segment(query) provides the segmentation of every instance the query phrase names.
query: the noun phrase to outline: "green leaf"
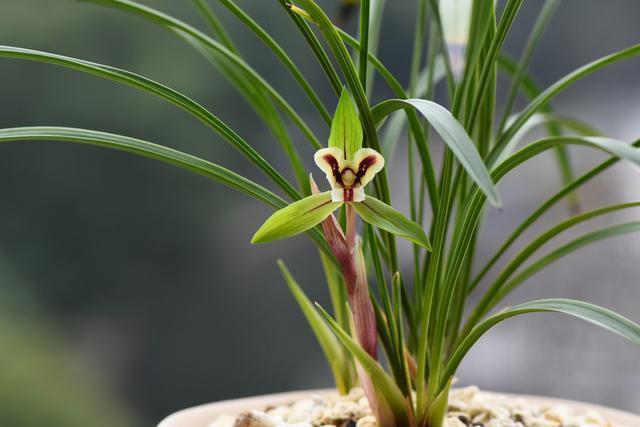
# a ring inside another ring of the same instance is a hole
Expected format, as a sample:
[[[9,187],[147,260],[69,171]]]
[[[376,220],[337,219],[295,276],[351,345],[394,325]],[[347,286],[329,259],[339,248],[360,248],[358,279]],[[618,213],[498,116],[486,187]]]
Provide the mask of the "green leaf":
[[[141,17],[173,31],[178,30],[178,34],[183,33],[188,34],[205,46],[218,52],[228,60],[230,65],[236,66],[237,72],[243,73],[259,88],[264,89],[291,119],[312,144],[316,147],[321,146],[312,131],[291,105],[258,73],[243,60],[220,43],[193,27],[171,16],[150,7],[128,0],[81,0],[86,2],[104,5],[110,7],[116,8]]]
[[[290,0],[277,0],[292,20],[309,46],[330,83],[336,96],[340,95],[343,85],[330,59],[317,38],[306,21],[307,17],[299,15],[296,7],[290,3]]]
[[[413,107],[425,117],[442,138],[463,168],[467,173],[486,195],[491,204],[497,207],[501,207],[501,201],[485,164],[476,147],[462,126],[447,109],[432,101],[421,99],[391,99],[383,102],[374,107],[373,112],[376,122],[380,121],[390,113],[401,108]]]
[[[277,108],[272,100],[265,91],[256,85],[241,72],[234,67],[221,55],[214,50],[210,49],[188,34],[179,30],[174,30],[214,65],[220,72],[238,91],[247,101],[250,106],[256,111],[280,145],[290,162],[299,186],[305,190],[305,195],[309,194],[307,172]]]
[[[513,280],[507,282],[517,270],[540,248],[556,236],[568,229],[596,217],[620,210],[640,207],[640,202],[613,205],[572,217],[558,224],[536,238],[521,251],[507,264],[494,281],[483,294],[473,311],[469,315],[465,329],[467,331],[502,299],[516,287],[534,274],[560,258],[579,249],[584,246],[606,238],[638,231],[638,224],[628,223],[600,229],[579,237],[547,254],[517,275]]]
[[[431,251],[431,246],[427,237],[424,231],[420,225],[404,216],[402,213],[381,201],[369,195],[368,194],[363,202],[352,203],[360,217],[366,222],[383,230],[407,239]]]
[[[539,110],[545,107],[549,101],[574,83],[609,65],[625,59],[632,58],[640,54],[640,43],[601,58],[585,65],[568,74],[549,87],[539,95],[520,113],[518,117],[499,137],[491,152],[487,164],[492,165],[500,154],[508,142],[528,119]]]
[[[65,141],[98,146],[120,150],[156,159],[204,176],[258,199],[274,207],[280,207],[285,206],[285,201],[268,190],[250,180],[239,175],[223,167],[191,155],[166,147],[141,140],[129,137],[108,133],[82,129],[61,127],[23,127],[15,128],[0,129],[0,142],[41,140],[48,141]]]
[[[601,240],[628,234],[640,232],[640,221],[633,221],[598,229],[590,233],[585,234],[555,249],[549,253],[543,256],[514,277],[512,280],[500,287],[499,291],[491,301],[490,308],[495,305],[514,289],[536,273],[559,259],[588,245],[592,244]]]
[[[519,225],[515,229],[503,243],[481,271],[471,283],[469,287],[469,292],[473,290],[482,279],[495,264],[509,249],[514,242],[533,224],[545,213],[563,199],[588,182],[620,161],[618,157],[612,157],[585,173],[568,184],[550,197],[543,203]],[[631,144],[635,147],[640,147],[640,139]]]
[[[525,46],[521,57],[513,74],[513,76],[506,98],[503,117],[497,129],[499,134],[504,128],[507,120],[513,108],[519,88],[525,78],[534,53],[552,17],[560,3],[560,0],[546,0],[535,22]]]
[[[365,351],[361,347],[323,308],[316,303],[316,306],[335,334],[342,343],[353,355],[370,377],[378,395],[379,403],[386,402],[395,418],[395,425],[400,426],[406,426],[410,425],[408,417],[410,409],[407,404],[408,403],[400,390],[391,376],[387,374],[377,361],[374,359]]]
[[[249,144],[220,119],[204,107],[183,94],[159,83],[147,78],[129,71],[105,65],[65,56],[39,51],[8,46],[0,46],[0,57],[5,57],[36,61],[47,63],[77,70],[112,80],[150,93],[175,105],[198,119],[213,130],[247,158],[294,200],[301,197],[295,188],[268,162]]]
[[[341,394],[347,394],[352,387],[352,379],[350,371],[350,360],[346,358],[341,345],[307,296],[293,277],[282,260],[278,260],[278,265],[289,289],[293,295],[316,337],[324,353],[332,372],[338,389]]]
[[[293,203],[277,211],[270,217],[265,222],[254,235],[252,239],[252,243],[261,243],[281,239],[299,234],[317,225],[330,215],[334,211],[341,206],[343,202],[332,202],[330,191],[318,194],[309,196]]]
[[[446,372],[443,380],[452,377],[464,356],[482,335],[494,326],[507,319],[522,314],[537,312],[554,312],[566,314],[587,321],[617,334],[640,346],[640,326],[628,319],[606,308],[580,301],[565,299],[546,299],[524,303],[505,310],[490,317],[478,325],[467,335],[457,347],[447,365]]]
[[[587,123],[580,120],[551,113],[537,113],[529,118],[529,119],[514,135],[501,153],[496,162],[498,164],[513,154],[517,150],[518,146],[526,134],[534,128],[543,124],[548,127],[558,127],[562,126],[572,131],[584,136],[603,136],[599,131]],[[508,126],[518,116],[512,116],[506,122]],[[554,137],[562,136],[559,131]]]
[[[263,42],[266,46],[270,48],[274,54],[288,70],[307,95],[328,125],[330,123],[331,117],[316,93],[301,72],[295,63],[286,52],[273,38],[273,37],[232,0],[221,0],[221,4],[225,6],[232,13],[249,29],[255,33]],[[202,3],[205,0],[197,0]]]
[[[350,160],[354,158],[354,153],[362,147],[363,133],[362,127],[359,116],[351,97],[346,88],[344,88],[333,118],[329,140],[329,147],[335,147],[340,149],[344,152],[345,159]]]

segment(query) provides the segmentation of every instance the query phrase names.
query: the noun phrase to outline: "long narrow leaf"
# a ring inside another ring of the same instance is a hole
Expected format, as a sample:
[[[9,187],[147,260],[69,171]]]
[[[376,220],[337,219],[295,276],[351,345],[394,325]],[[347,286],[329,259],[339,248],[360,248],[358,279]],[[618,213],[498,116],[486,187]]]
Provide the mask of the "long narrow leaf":
[[[242,23],[259,37],[264,43],[269,48],[288,70],[313,104],[328,125],[331,121],[331,116],[316,93],[306,79],[295,63],[286,52],[275,40],[275,39],[232,0],[220,0],[220,2],[236,16]]]
[[[286,202],[268,190],[253,182],[223,167],[191,155],[169,148],[134,138],[103,132],[83,129],[60,127],[21,127],[0,129],[0,143],[14,141],[64,141],[105,147],[133,153],[156,159],[207,177],[258,199],[274,207],[281,207],[286,206]]]
[[[274,100],[292,120],[313,146],[318,147],[321,145],[309,127],[292,106],[258,73],[243,60],[221,44],[195,28],[171,16],[154,9],[129,0],[80,0],[83,1],[113,7],[138,16],[160,25],[179,34],[180,32],[188,34],[209,48],[218,52],[254,81],[254,83],[262,88],[270,94]]]
[[[349,363],[352,361],[345,358],[341,345],[307,296],[293,277],[282,260],[278,260],[278,265],[289,289],[294,297],[315,335],[323,351],[328,362],[340,393],[345,394],[349,392],[352,386]]]
[[[581,238],[575,240],[568,246],[560,248],[542,259],[550,262],[538,263],[527,269],[526,275],[519,275],[517,280],[506,285],[508,289],[504,288],[509,278],[541,247],[555,237],[566,230],[596,217],[621,210],[640,207],[640,202],[614,205],[575,216],[558,224],[536,238],[518,253],[505,267],[484,294],[471,314],[467,322],[467,328],[471,327],[499,301],[498,297],[502,298],[526,278],[530,277],[534,272],[548,265],[551,261],[560,258],[552,256],[555,252],[565,255],[577,249],[588,242],[597,240],[593,237],[589,239]],[[599,229],[597,236],[604,238],[615,234],[619,230],[615,229],[608,232]],[[625,226],[624,230],[629,231]]]
[[[635,344],[640,345],[640,326],[628,319],[603,307],[580,301],[564,299],[545,299],[520,304],[496,314],[482,322],[471,331],[458,346],[448,362],[443,381],[453,376],[463,358],[470,349],[480,337],[494,326],[507,319],[522,314],[538,312],[554,312],[566,314],[584,320],[613,332],[629,340]]]
[[[599,175],[621,160],[616,157],[612,157],[586,172],[561,189],[549,198],[524,220],[516,228],[503,243],[481,271],[471,283],[468,288],[467,292],[471,292],[494,265],[508,250],[517,239],[533,224],[543,215],[564,198]],[[632,144],[633,147],[640,148],[640,139]]]
[[[395,382],[373,358],[350,336],[338,324],[323,308],[316,304],[316,306],[342,344],[352,353],[354,357],[371,378],[378,393],[378,398],[383,400],[389,407],[395,418],[395,425],[400,426],[409,426],[409,408],[405,399]]]
[[[520,114],[513,124],[506,129],[500,136],[489,157],[489,165],[493,164],[505,146],[518,130],[529,118],[556,96],[570,86],[580,80],[607,66],[622,60],[634,57],[640,54],[640,43],[594,61],[581,67],[562,78],[548,88],[531,102]]]
[[[495,206],[501,206],[500,198],[483,161],[474,144],[462,126],[447,109],[432,101],[420,99],[394,100],[386,100],[374,107],[374,118],[379,121],[392,112],[401,108],[413,107],[424,116],[439,134],[468,174],[478,185],[487,196],[490,202]]]
[[[185,95],[150,79],[128,71],[88,61],[45,52],[8,46],[0,46],[0,57],[5,57],[44,62],[89,73],[140,89],[159,97],[173,104],[194,116],[218,133],[221,137],[244,155],[294,200],[301,197],[292,185],[279,173],[254,149],[234,131],[211,112]]]

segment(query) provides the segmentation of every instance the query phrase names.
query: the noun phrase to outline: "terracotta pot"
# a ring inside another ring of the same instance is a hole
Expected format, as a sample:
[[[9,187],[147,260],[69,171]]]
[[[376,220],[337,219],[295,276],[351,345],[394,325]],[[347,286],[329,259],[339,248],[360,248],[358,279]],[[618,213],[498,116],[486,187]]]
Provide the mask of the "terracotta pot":
[[[304,391],[274,394],[224,401],[206,404],[182,410],[169,416],[160,423],[157,427],[205,427],[219,415],[234,415],[249,409],[261,410],[268,406],[286,404],[315,395],[328,393],[334,390],[312,390]],[[597,411],[613,424],[628,427],[640,427],[640,416],[617,410],[596,405],[551,398],[500,393],[502,395],[511,396],[515,398],[525,398],[537,403],[550,404],[561,404],[575,408],[587,410],[592,409]]]

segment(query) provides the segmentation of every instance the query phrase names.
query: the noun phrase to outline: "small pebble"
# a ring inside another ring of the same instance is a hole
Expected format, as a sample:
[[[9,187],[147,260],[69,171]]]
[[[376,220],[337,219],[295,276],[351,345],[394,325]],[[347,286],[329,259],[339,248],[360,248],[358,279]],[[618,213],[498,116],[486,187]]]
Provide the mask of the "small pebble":
[[[447,418],[445,423],[446,427],[625,427],[611,425],[597,411],[580,412],[564,405],[549,406],[533,404],[524,399],[515,399],[500,395],[481,392],[476,386],[451,389]],[[288,405],[269,406],[265,411],[246,411],[237,416],[220,416],[206,427],[377,427],[376,420],[361,389],[352,389],[345,397],[335,394],[303,399]]]

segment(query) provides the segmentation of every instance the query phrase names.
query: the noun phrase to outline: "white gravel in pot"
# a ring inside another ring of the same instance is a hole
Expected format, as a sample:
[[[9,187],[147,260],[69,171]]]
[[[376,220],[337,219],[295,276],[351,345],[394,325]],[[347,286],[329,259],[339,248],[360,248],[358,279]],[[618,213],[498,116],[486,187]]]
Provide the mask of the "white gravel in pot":
[[[526,399],[509,397],[480,391],[476,386],[451,390],[446,427],[627,427],[609,423],[597,411],[579,411],[563,405],[544,405],[533,403]],[[377,423],[365,398],[361,389],[353,389],[348,395],[342,396],[334,394],[303,399],[288,405],[269,407],[262,411],[254,410],[244,412],[237,416],[220,416],[207,427],[376,427]]]

